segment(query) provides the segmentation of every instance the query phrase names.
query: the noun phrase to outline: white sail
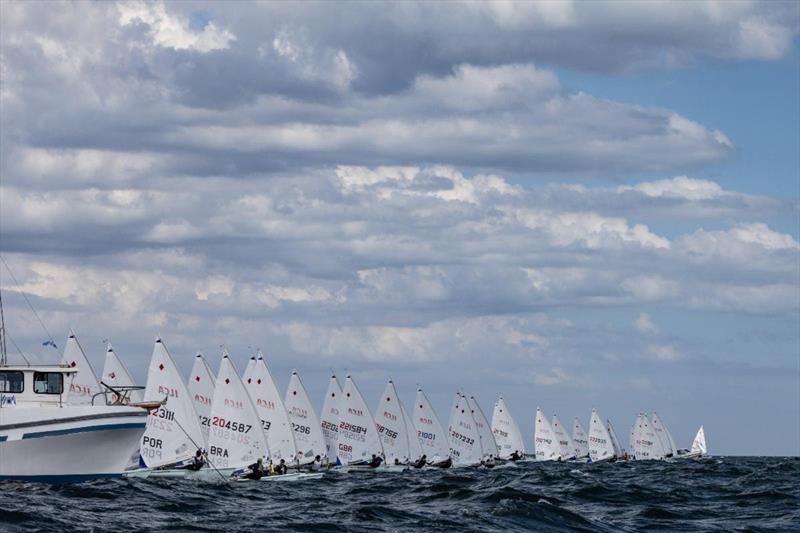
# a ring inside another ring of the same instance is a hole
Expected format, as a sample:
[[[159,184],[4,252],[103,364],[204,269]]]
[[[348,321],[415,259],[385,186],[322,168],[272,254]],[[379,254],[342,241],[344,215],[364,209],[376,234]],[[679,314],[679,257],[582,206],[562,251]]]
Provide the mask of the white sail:
[[[524,439],[517,423],[511,413],[502,396],[500,396],[494,408],[492,422],[492,429],[498,448],[498,454],[501,459],[509,459],[515,451],[521,456],[525,453]]]
[[[654,429],[666,456],[669,457],[676,455],[677,451],[674,445],[674,442],[670,433],[666,426],[657,414],[654,411],[652,418],[652,425]]]
[[[454,404],[453,415],[448,427],[448,439],[450,447],[450,452],[454,465],[461,466],[477,465],[483,460],[484,454],[481,444],[480,433],[471,411],[467,398],[457,393]]]
[[[549,421],[538,406],[535,417],[534,440],[535,456],[537,461],[551,461],[560,459],[560,452],[556,437]]]
[[[606,426],[608,430],[609,435],[611,438],[612,444],[614,451],[615,457],[621,457],[623,453],[622,449],[615,431],[611,422],[608,418],[606,421]]]
[[[575,453],[576,458],[589,457],[588,437],[578,418],[576,417],[573,424],[572,440]]]
[[[320,421],[327,454],[328,462],[335,463],[337,459],[338,436],[340,417],[339,405],[342,394],[340,385],[335,375],[331,375],[328,388],[322,408]]]
[[[636,441],[640,426],[641,416],[641,412],[637,416],[633,425],[631,428],[629,438],[629,451],[631,455],[635,458],[638,447]]]
[[[104,390],[101,386],[92,367],[87,358],[74,333],[70,332],[62,357],[61,364],[78,370],[72,375],[66,397],[66,402],[72,405],[91,405],[94,397],[94,404],[105,404],[103,396],[95,396]]]
[[[635,436],[635,458],[639,460],[663,459],[665,455],[664,451],[649,419],[646,414],[642,414],[639,420],[639,426]]]
[[[214,394],[215,382],[215,377],[202,354],[198,353],[195,358],[191,372],[187,384],[187,388],[201,427],[203,442],[202,446],[207,448],[208,439],[211,417],[211,407]]]
[[[389,380],[378,403],[374,414],[376,427],[379,435],[385,456],[386,464],[406,464],[410,459],[410,446],[406,423],[403,414],[402,405],[393,382]]]
[[[690,453],[694,455],[699,455],[701,456],[707,454],[707,449],[703,426],[701,426],[698,431],[693,441],[691,448]]]
[[[319,420],[310,399],[297,371],[293,370],[285,398],[284,404],[294,431],[295,442],[298,452],[298,461],[301,465],[313,462],[318,454],[321,458],[325,453],[325,444]]]
[[[447,460],[450,456],[447,435],[429,401],[423,390],[418,387],[413,413],[413,423],[424,455],[426,455],[428,462],[436,463]]]
[[[568,460],[576,457],[574,445],[566,427],[563,426],[555,414],[554,413],[552,420],[552,428],[554,436],[555,436],[561,460]]]
[[[407,435],[409,442],[409,460],[414,463],[418,461],[422,456],[424,452],[423,452],[416,428],[414,427],[413,420],[409,415],[401,403],[401,409],[405,422]]]
[[[248,362],[244,371],[242,374],[242,378],[245,383],[247,383],[247,379],[252,377],[252,374],[256,364],[256,356],[252,355],[248,360]]]
[[[340,404],[340,418],[338,440],[338,456],[344,465],[363,463],[371,461],[373,455],[382,456],[383,450],[380,437],[372,414],[351,376],[347,375]]]
[[[131,387],[135,386],[132,377],[123,363],[114,350],[110,343],[108,343],[105,361],[101,381],[109,386],[113,388],[124,387]],[[129,402],[140,402],[142,397],[141,390],[130,390],[122,393],[127,396]],[[118,399],[115,394],[112,394],[114,402]]]
[[[594,462],[612,459],[616,456],[611,437],[606,427],[601,418],[594,408],[591,413],[588,444],[590,459]]]
[[[161,339],[156,339],[148,371],[148,377],[143,401],[161,401],[166,399],[166,403],[151,412],[148,418],[146,429],[142,437],[140,453],[146,466],[153,468],[178,462],[193,456],[196,450],[204,445],[201,427],[191,397],[176,365]]]
[[[255,407],[266,435],[271,459],[276,463],[283,459],[289,464],[293,463],[297,456],[297,450],[293,428],[286,408],[272,376],[261,354],[259,354],[258,359],[251,362],[249,375],[245,380],[245,386]]]
[[[480,438],[482,451],[484,458],[496,457],[498,454],[498,446],[493,434],[491,426],[480,406],[474,396],[470,396],[468,400],[468,404],[471,410],[471,413],[478,429]]]
[[[242,468],[269,456],[267,438],[264,432],[256,409],[241,379],[227,353],[222,358],[215,385],[211,411],[211,419],[208,446],[209,460],[215,468]]]

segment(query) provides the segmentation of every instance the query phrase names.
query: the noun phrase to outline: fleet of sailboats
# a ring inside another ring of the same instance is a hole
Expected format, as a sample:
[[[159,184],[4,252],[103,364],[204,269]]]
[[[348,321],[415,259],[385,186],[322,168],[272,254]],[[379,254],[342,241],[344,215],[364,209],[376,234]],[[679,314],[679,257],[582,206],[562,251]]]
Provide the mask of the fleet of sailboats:
[[[281,395],[262,353],[252,355],[243,374],[238,373],[227,351],[223,352],[218,371],[215,375],[202,354],[197,354],[186,382],[162,340],[156,338],[143,393],[136,387],[126,366],[108,342],[102,376],[99,380],[73,332],[69,333],[61,364],[69,381],[65,402],[71,405],[134,405],[145,401],[151,408],[135,459],[124,474],[135,477],[224,478],[245,474],[268,463],[267,473],[277,465],[286,465],[299,480],[302,471],[341,466],[346,470],[374,469],[384,471],[429,467],[492,467],[502,462],[522,460],[610,462],[624,460],[657,460],[702,457],[707,454],[704,430],[700,427],[690,449],[678,449],[664,420],[656,414],[639,413],[630,431],[628,450],[623,450],[611,421],[592,409],[588,434],[577,416],[569,430],[555,414],[549,419],[539,407],[534,414],[534,452],[528,455],[521,429],[502,396],[495,402],[490,423],[475,396],[455,393],[446,432],[423,389],[418,387],[411,416],[403,405],[395,383],[389,379],[373,413],[350,374],[342,385],[332,373],[319,416],[297,370],[292,372],[285,395]]]

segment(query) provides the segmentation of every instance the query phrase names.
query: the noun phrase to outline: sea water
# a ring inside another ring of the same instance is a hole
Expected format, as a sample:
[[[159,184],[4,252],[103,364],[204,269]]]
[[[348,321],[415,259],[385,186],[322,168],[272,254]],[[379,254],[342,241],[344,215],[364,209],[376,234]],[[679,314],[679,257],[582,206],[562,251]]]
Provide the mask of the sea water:
[[[0,531],[274,531],[295,529],[309,531],[593,531],[711,530],[800,531],[800,458],[719,457],[695,461],[598,464],[519,463],[487,470],[475,468],[414,471],[395,473],[330,473],[321,479],[293,482],[206,483],[189,481],[100,480],[67,486],[7,481],[0,483]]]

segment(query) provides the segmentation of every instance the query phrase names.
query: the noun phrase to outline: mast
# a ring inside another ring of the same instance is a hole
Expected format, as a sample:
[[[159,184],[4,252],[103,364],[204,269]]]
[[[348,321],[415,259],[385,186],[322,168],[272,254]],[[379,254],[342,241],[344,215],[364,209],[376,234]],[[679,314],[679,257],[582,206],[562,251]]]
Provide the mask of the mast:
[[[0,290],[0,366],[7,366],[7,357],[6,336],[4,318],[3,308],[2,303],[2,290]]]

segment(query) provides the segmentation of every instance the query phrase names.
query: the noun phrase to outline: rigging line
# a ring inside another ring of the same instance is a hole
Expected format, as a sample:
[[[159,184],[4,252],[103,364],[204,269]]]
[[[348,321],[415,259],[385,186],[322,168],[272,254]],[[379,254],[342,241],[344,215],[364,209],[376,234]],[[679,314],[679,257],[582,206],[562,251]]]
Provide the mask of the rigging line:
[[[6,332],[5,335],[11,342],[25,361],[28,367],[32,366],[31,365],[30,361],[28,359],[20,348],[11,336]]]
[[[48,336],[50,341],[55,345],[55,341],[36,311],[32,305],[26,294],[22,289],[19,282],[14,275],[13,272],[3,256],[0,254],[0,260],[4,264],[16,286],[36,318]]]

